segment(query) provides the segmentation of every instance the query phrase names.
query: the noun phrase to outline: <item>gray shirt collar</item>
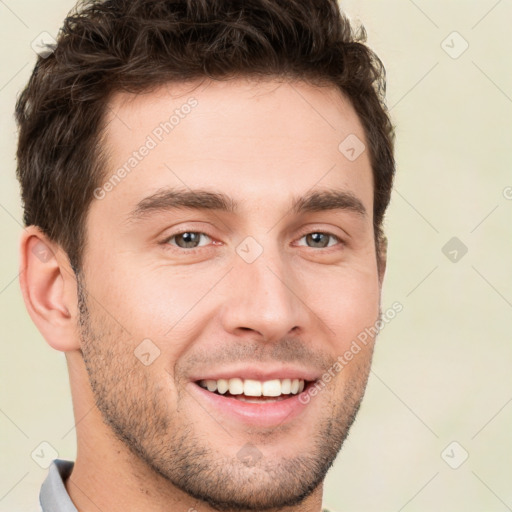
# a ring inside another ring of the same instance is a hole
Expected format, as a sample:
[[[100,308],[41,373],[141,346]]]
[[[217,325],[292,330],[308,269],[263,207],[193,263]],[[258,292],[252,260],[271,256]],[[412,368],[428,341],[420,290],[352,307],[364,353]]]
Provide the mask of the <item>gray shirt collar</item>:
[[[74,463],[66,460],[55,459],[50,466],[48,475],[42,485],[39,496],[42,512],[78,512],[70,498],[66,490],[64,483],[65,479],[69,477],[73,468]]]

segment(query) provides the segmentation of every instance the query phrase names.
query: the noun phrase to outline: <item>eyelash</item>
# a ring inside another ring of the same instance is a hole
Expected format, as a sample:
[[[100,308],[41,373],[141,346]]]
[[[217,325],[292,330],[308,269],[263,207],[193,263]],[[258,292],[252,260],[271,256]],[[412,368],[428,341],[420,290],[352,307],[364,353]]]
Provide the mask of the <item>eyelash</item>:
[[[196,234],[203,235],[207,237],[213,241],[214,239],[206,233],[198,231],[185,230],[180,232],[176,233],[165,239],[162,243],[164,245],[171,245],[175,250],[182,251],[192,254],[198,250],[203,248],[206,246],[202,246],[190,248],[182,248],[172,244],[170,244],[170,241],[177,237],[186,233],[191,233]],[[332,248],[339,244],[343,245],[346,243],[340,237],[332,233],[325,231],[319,231],[309,231],[301,235],[298,240],[301,240],[307,236],[313,234],[320,234],[329,236],[331,239],[335,239],[337,242],[337,244],[329,245],[319,248],[309,247],[305,245],[301,245],[301,247],[306,247],[310,249],[322,249],[327,250]]]

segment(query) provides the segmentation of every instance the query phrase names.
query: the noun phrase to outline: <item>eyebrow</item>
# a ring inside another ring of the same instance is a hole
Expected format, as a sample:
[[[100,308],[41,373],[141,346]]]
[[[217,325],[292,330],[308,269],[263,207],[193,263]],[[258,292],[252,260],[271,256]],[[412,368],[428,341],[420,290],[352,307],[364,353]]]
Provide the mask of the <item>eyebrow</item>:
[[[146,197],[140,201],[129,215],[129,220],[136,221],[147,217],[154,213],[177,209],[211,210],[229,213],[236,213],[239,209],[239,202],[224,193],[204,189],[186,190],[171,188],[166,188],[158,191]],[[360,199],[350,192],[331,189],[310,192],[303,196],[292,199],[291,212],[295,214],[333,210],[347,210],[358,214],[363,217],[367,216],[367,211]]]

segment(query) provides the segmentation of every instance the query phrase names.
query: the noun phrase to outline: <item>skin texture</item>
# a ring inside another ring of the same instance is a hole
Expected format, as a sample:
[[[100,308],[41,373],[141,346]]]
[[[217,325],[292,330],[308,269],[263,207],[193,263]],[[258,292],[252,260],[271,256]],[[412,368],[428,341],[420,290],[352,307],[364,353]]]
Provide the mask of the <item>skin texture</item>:
[[[240,80],[172,85],[141,95],[118,94],[112,98],[106,123],[104,144],[110,158],[105,183],[173,112],[192,98],[198,103],[176,125],[124,178],[90,205],[84,263],[77,283],[61,249],[31,226],[22,237],[23,291],[29,312],[51,346],[66,352],[75,413],[78,451],[75,467],[65,487],[79,510],[232,510],[275,510],[320,511],[323,479],[342,445],[362,399],[370,367],[374,339],[293,418],[271,429],[232,420],[195,397],[191,382],[212,369],[225,369],[235,364],[292,365],[322,375],[346,351],[358,334],[378,319],[382,276],[377,270],[372,214],[373,196],[372,173],[367,150],[352,162],[337,148],[350,133],[365,141],[363,129],[352,107],[335,88],[269,80],[261,82]],[[135,217],[132,213],[144,198],[170,187],[186,191],[201,189],[224,194],[239,204],[236,212],[191,208],[160,208]],[[346,208],[294,213],[291,200],[316,191],[340,190],[357,198],[365,209],[365,214]],[[249,264],[237,250],[250,236],[263,251]],[[183,248],[183,238],[172,236],[184,231],[203,234],[198,247]],[[150,365],[142,364],[135,354],[143,339],[156,358]],[[327,247],[314,245],[309,233],[331,233]],[[36,244],[44,244],[51,256],[44,263],[33,256]],[[239,454],[249,446],[259,455],[250,465]]]

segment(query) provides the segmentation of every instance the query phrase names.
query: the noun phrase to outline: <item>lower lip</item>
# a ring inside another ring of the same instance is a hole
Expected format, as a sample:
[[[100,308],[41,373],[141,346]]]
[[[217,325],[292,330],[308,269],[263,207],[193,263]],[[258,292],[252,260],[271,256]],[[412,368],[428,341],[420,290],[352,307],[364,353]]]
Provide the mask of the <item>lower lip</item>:
[[[304,411],[308,404],[309,400],[305,403],[301,402],[300,397],[306,394],[307,389],[301,393],[282,400],[271,402],[260,402],[256,403],[246,402],[233,398],[210,392],[192,381],[189,385],[191,393],[200,400],[219,411],[222,416],[228,416],[251,426],[271,427],[275,427],[289,422],[295,418]]]

